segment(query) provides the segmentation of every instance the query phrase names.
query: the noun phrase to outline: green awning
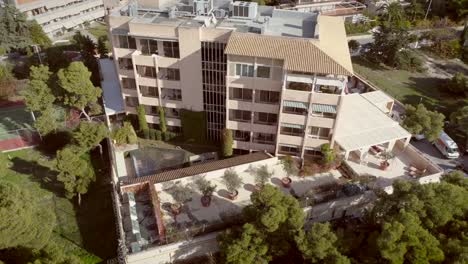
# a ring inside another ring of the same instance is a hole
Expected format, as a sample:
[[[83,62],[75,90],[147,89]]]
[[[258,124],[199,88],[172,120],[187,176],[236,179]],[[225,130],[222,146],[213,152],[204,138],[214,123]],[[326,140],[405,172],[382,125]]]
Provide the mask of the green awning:
[[[312,104],[312,111],[314,112],[318,112],[329,113],[336,114],[336,107],[335,105],[317,104]]]
[[[288,101],[286,99],[283,103],[284,106],[287,107],[291,107],[303,109],[308,110],[308,104],[303,102],[292,101]]]
[[[281,123],[281,126],[284,127],[299,129],[304,129],[304,126],[303,125],[295,124],[285,123]]]

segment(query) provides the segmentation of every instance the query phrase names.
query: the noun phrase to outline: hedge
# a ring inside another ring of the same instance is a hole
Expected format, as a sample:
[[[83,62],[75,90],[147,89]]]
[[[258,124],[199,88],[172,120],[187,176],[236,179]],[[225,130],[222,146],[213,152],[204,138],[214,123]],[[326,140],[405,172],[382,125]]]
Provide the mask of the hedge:
[[[181,121],[184,140],[188,142],[194,142],[202,144],[206,142],[206,132],[207,128],[206,121],[206,115],[204,111],[199,111],[199,112],[187,110],[188,109],[181,109]]]

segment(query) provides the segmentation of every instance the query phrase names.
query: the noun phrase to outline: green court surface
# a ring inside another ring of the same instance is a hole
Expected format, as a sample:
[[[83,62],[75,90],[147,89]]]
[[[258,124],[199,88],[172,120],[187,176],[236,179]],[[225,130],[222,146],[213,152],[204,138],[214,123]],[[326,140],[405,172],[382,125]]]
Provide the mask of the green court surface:
[[[12,106],[14,107],[2,108],[0,110],[0,140],[3,140],[18,137],[22,130],[26,130],[33,129],[33,120],[31,112],[26,110],[25,106]]]

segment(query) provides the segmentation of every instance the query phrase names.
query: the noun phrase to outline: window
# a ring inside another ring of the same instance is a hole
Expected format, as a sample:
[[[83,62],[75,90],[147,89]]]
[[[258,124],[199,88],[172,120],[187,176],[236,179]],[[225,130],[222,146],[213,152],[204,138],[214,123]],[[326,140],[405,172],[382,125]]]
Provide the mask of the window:
[[[141,85],[139,86],[141,94],[146,97],[157,97],[159,96],[158,92],[158,88],[157,87],[149,86],[141,86]]]
[[[163,43],[164,55],[165,57],[178,58],[180,57],[179,52],[179,43],[177,42],[164,41]]]
[[[156,40],[140,39],[140,43],[141,49],[142,54],[147,55],[154,54],[158,54],[158,49],[157,42]]]
[[[318,127],[310,126],[309,129],[308,134],[313,137],[324,139],[328,139],[330,132],[330,128]]]
[[[128,36],[122,35],[118,35],[118,40],[120,49],[121,48],[132,49],[136,49],[136,42],[135,38]]]
[[[276,124],[277,120],[277,114],[271,113],[259,112],[255,112],[255,123],[259,124],[263,124],[272,125]]]
[[[236,64],[236,74],[237,76],[250,77],[254,77],[254,67],[253,65],[243,64]]]
[[[124,89],[128,89],[135,90],[136,88],[135,79],[129,78],[122,78],[122,88]]]
[[[280,94],[281,93],[273,91],[257,90],[256,93],[256,100],[254,100],[258,103],[266,103],[270,104],[273,103],[277,103],[279,102]]]
[[[136,107],[138,104],[138,98],[136,97],[125,97],[125,101],[127,106],[130,107]]]
[[[282,154],[298,154],[299,152],[299,147],[297,146],[290,146],[280,145],[279,148],[279,152]]]
[[[118,60],[119,68],[125,70],[133,70],[133,66],[132,59],[128,58],[119,58]]]
[[[307,83],[295,82],[289,82],[288,85],[287,89],[302,91],[311,91],[312,89],[312,85]]]
[[[248,101],[252,101],[252,89],[233,88],[231,88],[230,97],[230,99]]]
[[[137,65],[137,71],[139,75],[145,77],[156,78],[156,69],[154,67],[146,66]]]
[[[180,79],[180,73],[179,69],[171,68],[159,68],[159,73],[160,79],[164,80],[168,80],[179,81]]]
[[[300,102],[288,101],[284,101],[283,108],[283,113],[295,114],[302,115],[307,115],[308,109],[307,104]]]
[[[162,99],[169,100],[181,101],[182,99],[181,90],[177,89],[163,88],[161,90],[162,95]]]
[[[262,78],[270,78],[270,67],[264,66],[258,66],[257,69],[257,77]]]
[[[172,132],[176,134],[180,134],[182,132],[182,128],[178,126],[171,126],[167,125],[166,128],[167,126],[167,131]]]
[[[311,115],[314,116],[330,118],[335,118],[336,116],[336,107],[335,105],[317,104],[312,104],[312,111]]]
[[[158,107],[156,106],[144,105],[145,111],[146,114],[149,115],[155,116],[159,116],[159,114]]]
[[[282,123],[281,125],[280,132],[281,134],[286,135],[299,136],[303,136],[304,132],[304,126],[295,124]]]
[[[342,89],[336,86],[318,85],[316,85],[315,90],[315,92],[321,93],[334,94],[340,94]]]
[[[304,154],[310,156],[317,157],[322,155],[321,151],[318,149],[306,149]]]
[[[249,131],[233,130],[233,139],[238,141],[249,142],[250,142],[250,133]]]
[[[251,113],[250,111],[238,110],[230,110],[230,120],[234,121],[245,122],[250,122],[251,120]]]
[[[180,110],[175,108],[165,108],[165,113],[167,117],[176,118],[180,116]]]
[[[253,138],[253,142],[261,144],[274,144],[275,142],[275,136],[274,134],[260,133],[254,133]]]

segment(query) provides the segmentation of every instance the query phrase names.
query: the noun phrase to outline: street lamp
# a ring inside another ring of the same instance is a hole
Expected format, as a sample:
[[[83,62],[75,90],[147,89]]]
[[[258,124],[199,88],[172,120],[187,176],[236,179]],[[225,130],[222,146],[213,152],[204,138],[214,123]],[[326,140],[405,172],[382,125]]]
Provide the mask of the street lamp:
[[[37,44],[33,44],[30,46],[32,46],[34,53],[36,53],[38,56],[40,64],[44,64],[42,63],[42,59],[40,53],[40,46]]]

